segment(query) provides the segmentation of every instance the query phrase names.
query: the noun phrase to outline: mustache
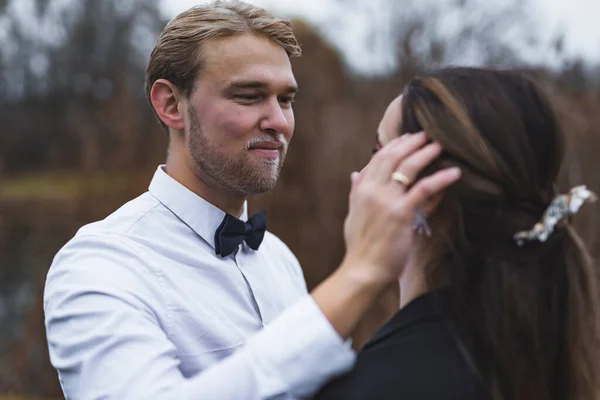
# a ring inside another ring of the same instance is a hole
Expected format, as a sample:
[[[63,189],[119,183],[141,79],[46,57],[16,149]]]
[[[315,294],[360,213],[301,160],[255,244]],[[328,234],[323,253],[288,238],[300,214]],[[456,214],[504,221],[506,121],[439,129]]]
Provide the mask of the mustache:
[[[259,143],[281,143],[282,148],[287,148],[288,142],[283,134],[278,134],[276,135],[262,136],[254,137],[247,143],[246,148],[248,150],[255,145]]]

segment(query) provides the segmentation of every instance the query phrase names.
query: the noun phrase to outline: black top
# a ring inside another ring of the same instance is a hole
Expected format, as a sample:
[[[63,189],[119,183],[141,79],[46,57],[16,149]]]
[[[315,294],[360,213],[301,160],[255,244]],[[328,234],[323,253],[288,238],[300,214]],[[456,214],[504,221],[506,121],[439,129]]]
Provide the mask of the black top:
[[[355,368],[347,374],[331,382],[318,393],[314,399],[323,400],[341,399],[346,400],[358,399],[363,400],[391,399],[410,400],[414,399],[457,400],[489,400],[478,376],[473,372],[459,348],[454,336],[435,306],[435,293],[428,293],[414,300],[394,315],[373,337],[358,354]]]

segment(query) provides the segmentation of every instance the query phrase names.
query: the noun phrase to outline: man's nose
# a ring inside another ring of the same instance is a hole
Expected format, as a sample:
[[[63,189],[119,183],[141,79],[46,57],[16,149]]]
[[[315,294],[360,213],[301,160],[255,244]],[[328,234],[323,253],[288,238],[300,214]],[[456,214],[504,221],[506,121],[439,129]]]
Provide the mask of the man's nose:
[[[266,131],[270,131],[274,133],[284,133],[289,129],[290,123],[288,119],[286,114],[287,110],[283,108],[280,102],[276,98],[269,101],[266,105],[265,116],[261,123],[261,130]]]

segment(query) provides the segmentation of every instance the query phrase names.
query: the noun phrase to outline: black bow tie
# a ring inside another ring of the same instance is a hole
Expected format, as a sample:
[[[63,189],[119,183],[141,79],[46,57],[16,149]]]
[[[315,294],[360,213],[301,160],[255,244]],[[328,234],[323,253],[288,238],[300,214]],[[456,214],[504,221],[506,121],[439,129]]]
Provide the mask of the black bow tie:
[[[216,254],[225,257],[229,255],[244,241],[254,250],[258,250],[264,236],[266,229],[266,216],[264,211],[254,213],[247,222],[245,222],[226,213],[222,222],[215,232],[215,248]]]

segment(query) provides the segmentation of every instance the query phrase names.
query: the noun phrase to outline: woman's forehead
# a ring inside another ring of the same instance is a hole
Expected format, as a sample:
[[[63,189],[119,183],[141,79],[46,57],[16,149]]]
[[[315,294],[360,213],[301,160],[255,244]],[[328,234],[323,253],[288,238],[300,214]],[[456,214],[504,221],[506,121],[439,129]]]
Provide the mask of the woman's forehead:
[[[379,125],[378,132],[378,141],[383,145],[388,143],[399,135],[400,124],[401,120],[402,96],[401,94],[389,104]]]

